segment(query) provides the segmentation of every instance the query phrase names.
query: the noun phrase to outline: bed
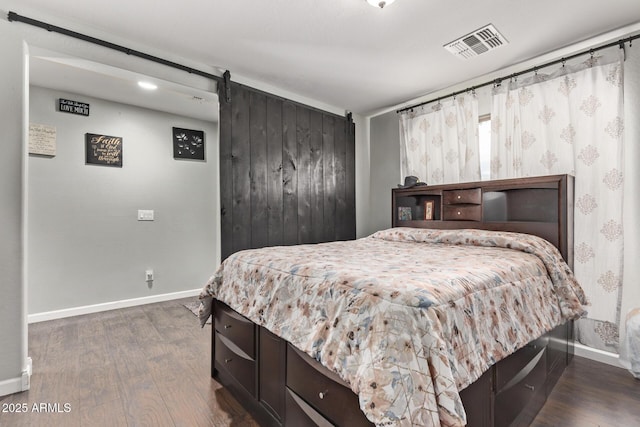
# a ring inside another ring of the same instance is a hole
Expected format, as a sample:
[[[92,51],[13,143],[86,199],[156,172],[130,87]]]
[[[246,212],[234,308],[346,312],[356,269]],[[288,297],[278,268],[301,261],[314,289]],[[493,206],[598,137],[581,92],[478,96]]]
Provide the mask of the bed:
[[[565,175],[522,180],[507,180],[410,189],[393,191],[393,227],[353,241],[258,249],[239,252],[226,259],[202,291],[201,321],[213,314],[212,375],[230,389],[263,425],[353,425],[488,426],[526,423],[532,419],[566,365],[571,351],[571,321],[584,315],[585,296],[564,259],[569,251],[571,178]],[[426,220],[420,213],[427,202],[436,213]],[[523,208],[523,199],[532,206]]]

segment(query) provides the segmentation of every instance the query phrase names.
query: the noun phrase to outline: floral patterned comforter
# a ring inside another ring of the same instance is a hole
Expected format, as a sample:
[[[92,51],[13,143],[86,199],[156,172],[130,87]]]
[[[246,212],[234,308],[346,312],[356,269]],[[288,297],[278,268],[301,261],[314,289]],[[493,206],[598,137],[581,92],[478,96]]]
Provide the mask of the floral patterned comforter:
[[[211,313],[211,302],[215,298],[304,351],[345,380],[358,395],[361,409],[375,425],[463,426],[467,421],[458,392],[480,377],[490,366],[566,320],[584,316],[585,295],[555,247],[543,239],[530,235],[479,230],[433,230],[406,228],[393,228],[353,241],[248,250],[236,253],[226,259],[202,290],[200,318],[203,323]]]

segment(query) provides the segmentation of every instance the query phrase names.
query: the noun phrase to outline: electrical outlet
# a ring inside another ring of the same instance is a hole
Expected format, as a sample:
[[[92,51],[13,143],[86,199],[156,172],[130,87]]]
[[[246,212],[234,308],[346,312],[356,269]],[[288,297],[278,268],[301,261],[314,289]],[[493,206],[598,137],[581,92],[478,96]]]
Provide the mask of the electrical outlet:
[[[154,221],[154,210],[138,210],[138,221]]]
[[[150,269],[145,271],[145,281],[149,282],[154,280],[154,275],[153,270]]]

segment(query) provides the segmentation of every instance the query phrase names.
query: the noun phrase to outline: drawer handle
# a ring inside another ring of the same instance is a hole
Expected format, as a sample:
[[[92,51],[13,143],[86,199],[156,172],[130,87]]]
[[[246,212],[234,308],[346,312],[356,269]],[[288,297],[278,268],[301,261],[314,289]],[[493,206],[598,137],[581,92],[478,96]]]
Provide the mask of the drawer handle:
[[[524,386],[524,387],[533,392],[534,390],[535,392],[535,386],[531,385],[525,383]]]
[[[457,211],[457,215],[461,215],[461,211]]]
[[[230,358],[225,358],[224,361],[225,363],[229,363],[234,359]]]
[[[224,325],[224,329],[230,329],[232,326],[233,325]]]
[[[327,395],[328,394],[328,390],[327,390],[323,392],[320,392],[318,395],[320,399],[324,399]]]
[[[461,196],[459,195],[458,194],[457,199],[461,199]]]

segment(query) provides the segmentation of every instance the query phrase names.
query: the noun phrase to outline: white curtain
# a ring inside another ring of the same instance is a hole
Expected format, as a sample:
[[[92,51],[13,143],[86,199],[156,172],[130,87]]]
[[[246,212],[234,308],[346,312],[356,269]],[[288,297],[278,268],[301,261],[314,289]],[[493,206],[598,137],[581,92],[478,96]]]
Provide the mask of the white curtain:
[[[623,141],[624,130],[622,53],[608,56],[596,55],[575,66],[564,66],[552,75],[537,75],[519,82],[515,81],[494,90],[492,113],[491,179],[567,173],[575,175],[574,271],[591,302],[588,318],[618,325],[623,269]],[[609,333],[617,334],[614,327]]]
[[[480,180],[479,144],[478,139],[478,103],[476,97],[472,94],[465,96],[458,96],[436,104],[416,109],[416,111],[406,112],[400,116],[401,177],[412,175],[429,184],[455,183]]]

